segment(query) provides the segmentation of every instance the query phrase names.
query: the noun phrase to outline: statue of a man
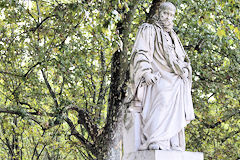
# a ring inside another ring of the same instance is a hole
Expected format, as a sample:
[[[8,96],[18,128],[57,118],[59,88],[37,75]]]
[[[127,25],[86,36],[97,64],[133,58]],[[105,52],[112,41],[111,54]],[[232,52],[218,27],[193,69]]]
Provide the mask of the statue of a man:
[[[189,122],[195,118],[193,108],[191,93],[191,77],[192,71],[188,57],[177,35],[173,30],[173,21],[176,9],[172,3],[168,2],[165,2],[160,5],[159,12],[152,24],[145,23],[140,26],[133,49],[132,54],[130,68],[131,89],[132,97],[132,108],[136,108],[140,109],[141,119],[141,144],[139,150],[144,150],[148,149],[155,150],[185,150],[185,141],[184,128]]]

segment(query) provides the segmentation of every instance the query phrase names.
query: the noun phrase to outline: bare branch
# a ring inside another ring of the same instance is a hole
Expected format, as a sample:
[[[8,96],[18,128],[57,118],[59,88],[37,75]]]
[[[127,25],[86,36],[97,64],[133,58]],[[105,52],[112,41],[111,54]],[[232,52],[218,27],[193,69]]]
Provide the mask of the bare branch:
[[[63,80],[61,85],[60,92],[59,91],[58,95],[61,95],[63,91],[65,80],[64,74],[63,76]]]
[[[40,154],[37,153],[37,148],[39,144],[39,141],[38,141],[35,146],[34,149],[32,157],[33,160],[36,152],[37,156],[38,158]],[[45,132],[45,130],[44,130],[41,136],[42,138],[44,136]]]
[[[43,62],[37,62],[36,64],[30,67],[28,71],[24,74],[25,79],[32,70],[33,69],[38,65],[39,65]]]
[[[93,123],[91,118],[89,114],[85,111],[76,106],[68,106],[67,109],[70,110],[74,110],[78,112],[78,123],[83,125],[91,137],[93,141],[95,141],[97,137],[98,133],[98,129],[99,130],[97,126],[98,125],[96,125]]]
[[[12,148],[9,140],[7,136],[6,138],[5,136],[6,144],[9,150],[11,155],[13,156],[14,154],[13,148]],[[6,132],[2,123],[1,122],[1,126],[3,134],[6,134]]]
[[[67,34],[65,38],[63,40],[57,47],[61,46],[60,47],[59,51],[60,49],[61,51],[63,47],[66,40],[69,36],[69,34]],[[77,23],[72,29],[73,31],[78,27],[80,23]],[[70,32],[69,31],[69,33],[70,33]]]
[[[44,22],[50,18],[54,17],[56,15],[52,15],[50,16],[49,16],[45,18],[39,23],[38,23],[36,27],[30,29],[29,31],[35,32]]]
[[[0,71],[1,74],[12,75],[10,76],[20,77],[24,77],[24,75],[21,75],[8,72],[2,71]]]
[[[30,104],[29,104],[25,102],[20,102],[19,100],[19,104],[28,106],[30,108],[28,109],[33,109]]]
[[[46,146],[46,144],[44,144],[44,145],[36,159],[37,160],[39,159],[42,153]]]
[[[86,94],[86,90],[85,87],[86,89],[85,85],[85,81],[84,80],[82,81],[83,85],[84,94],[85,104],[85,109],[88,110],[88,103]]]
[[[104,88],[106,85],[105,77],[106,75],[105,59],[105,57],[104,52],[101,51],[100,57],[101,61],[101,70],[102,78],[100,86],[99,94],[98,96],[97,105],[101,105],[103,101],[105,95]]]
[[[15,115],[22,116],[26,116],[33,121],[39,125],[40,125],[43,130],[46,130],[54,126],[55,125],[44,127],[46,126],[43,126],[40,120],[39,120],[35,117],[32,115],[41,115],[40,113],[36,112],[30,112],[22,113],[21,111],[15,110],[9,110],[4,108],[0,108],[0,113],[14,114]],[[49,116],[51,116],[53,115],[49,113],[45,113]]]
[[[65,118],[65,120],[69,126],[71,130],[71,135],[75,136],[82,144],[94,154],[95,154],[96,156],[98,151],[96,150],[95,149],[94,145],[90,142],[88,141],[80,134],[79,133],[76,129],[73,123],[69,118]]]
[[[223,143],[228,139],[234,136],[235,135],[236,135],[240,133],[240,129],[235,131],[234,131],[230,133],[225,137],[222,139],[221,140],[222,144]]]
[[[12,110],[8,110],[4,108],[0,108],[0,113],[5,113],[12,114],[21,115],[21,112]]]
[[[38,0],[35,0],[37,6],[38,16],[38,23],[41,19],[41,16],[40,18],[41,14],[39,6]]]
[[[92,88],[93,93],[92,95],[93,101],[93,103],[95,103],[96,95],[96,86],[93,79],[93,74],[94,73],[90,72],[90,78],[92,85],[93,90]],[[93,61],[93,60],[92,58],[91,65],[91,69],[92,67],[93,63],[92,65]]]
[[[222,123],[226,122],[228,120],[234,116],[240,114],[240,111],[236,112],[234,112],[231,114],[225,117],[224,116],[224,120],[223,118],[222,120],[217,122],[213,124],[210,124],[203,121],[201,122],[205,127],[213,129],[218,126]],[[197,116],[195,116],[197,120],[199,120],[201,119]]]
[[[46,84],[51,96],[54,101],[56,107],[59,107],[56,96],[50,85],[44,72],[42,68],[41,70],[45,83]]]

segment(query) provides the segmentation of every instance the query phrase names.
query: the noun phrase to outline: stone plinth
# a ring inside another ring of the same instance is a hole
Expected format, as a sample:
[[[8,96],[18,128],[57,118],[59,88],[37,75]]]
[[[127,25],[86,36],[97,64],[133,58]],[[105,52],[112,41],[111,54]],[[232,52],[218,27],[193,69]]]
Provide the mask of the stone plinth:
[[[124,154],[128,154],[133,152],[137,152],[141,142],[140,137],[140,125],[141,127],[140,113],[133,111],[128,113],[127,113],[126,117],[127,115],[126,121],[124,125],[123,132],[123,144]]]
[[[191,152],[183,151],[185,152],[177,151],[171,151],[151,150],[147,150],[145,151],[140,151],[129,153],[126,155],[124,155],[123,160],[203,160],[203,153],[201,152]]]

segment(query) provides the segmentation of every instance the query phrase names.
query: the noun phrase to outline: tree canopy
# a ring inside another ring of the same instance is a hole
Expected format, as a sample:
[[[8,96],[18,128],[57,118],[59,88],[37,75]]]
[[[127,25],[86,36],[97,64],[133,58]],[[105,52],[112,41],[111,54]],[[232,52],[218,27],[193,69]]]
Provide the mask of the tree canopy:
[[[123,101],[126,96],[126,90],[128,82],[128,62],[139,25],[149,20],[162,0],[114,0],[110,1],[104,0],[2,0],[0,4],[0,53],[0,159],[87,159],[107,159],[111,150],[119,150],[122,141],[112,142],[121,131],[116,129],[124,107]],[[179,36],[190,59],[193,70],[193,83],[192,92],[196,118],[186,129],[187,150],[204,152],[205,159],[212,160],[218,159],[235,160],[239,159],[240,138],[240,107],[239,102],[240,86],[239,82],[240,64],[240,17],[239,12],[240,2],[236,0],[215,0],[211,1],[191,0],[170,0],[177,8],[174,30]],[[120,153],[112,156],[120,158]]]

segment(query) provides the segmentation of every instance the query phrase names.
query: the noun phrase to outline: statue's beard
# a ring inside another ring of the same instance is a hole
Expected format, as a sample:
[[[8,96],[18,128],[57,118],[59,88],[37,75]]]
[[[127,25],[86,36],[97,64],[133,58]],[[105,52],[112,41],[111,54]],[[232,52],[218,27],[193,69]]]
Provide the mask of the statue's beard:
[[[173,21],[165,20],[159,20],[160,27],[161,25],[166,32],[170,32],[172,29],[174,25]]]

